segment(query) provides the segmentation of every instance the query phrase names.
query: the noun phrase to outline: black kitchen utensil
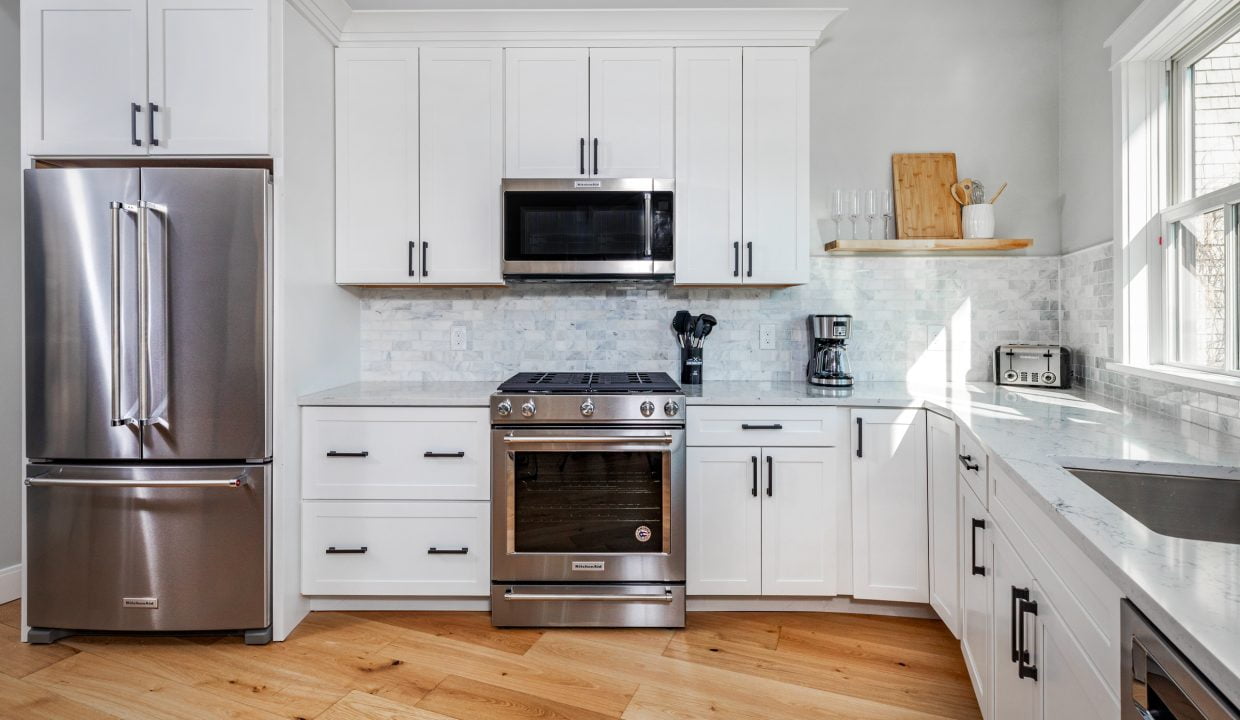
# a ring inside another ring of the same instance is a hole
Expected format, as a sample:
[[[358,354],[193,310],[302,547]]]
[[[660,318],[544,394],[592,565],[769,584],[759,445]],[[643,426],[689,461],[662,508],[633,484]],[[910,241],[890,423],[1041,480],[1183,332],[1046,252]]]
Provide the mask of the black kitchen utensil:
[[[717,324],[717,319],[713,316],[708,314],[704,314],[699,317],[698,321],[703,327],[701,334],[701,338],[699,341],[699,346],[704,341],[705,337],[709,335],[713,329]]]
[[[672,321],[672,328],[677,334],[682,347],[687,346],[687,334],[689,330],[692,317],[688,311],[681,310],[676,312]]]

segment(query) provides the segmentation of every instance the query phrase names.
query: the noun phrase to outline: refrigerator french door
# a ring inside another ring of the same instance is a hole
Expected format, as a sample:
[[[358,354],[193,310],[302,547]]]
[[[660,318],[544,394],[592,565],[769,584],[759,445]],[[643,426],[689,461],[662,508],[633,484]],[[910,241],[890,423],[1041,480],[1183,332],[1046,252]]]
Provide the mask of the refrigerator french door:
[[[210,168],[93,168],[25,170],[25,252],[28,618],[32,641],[51,641],[72,631],[247,631],[247,641],[262,642],[269,634],[271,400],[269,191],[266,170]]]

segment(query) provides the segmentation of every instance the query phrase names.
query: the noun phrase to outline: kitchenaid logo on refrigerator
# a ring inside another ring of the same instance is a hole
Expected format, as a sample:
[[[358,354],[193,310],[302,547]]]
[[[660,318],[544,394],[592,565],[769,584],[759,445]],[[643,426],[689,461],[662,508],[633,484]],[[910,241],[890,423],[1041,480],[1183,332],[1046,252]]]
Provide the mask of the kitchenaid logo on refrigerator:
[[[605,561],[574,561],[572,564],[572,571],[604,571],[605,567]]]
[[[122,599],[122,606],[126,608],[158,609],[158,597],[127,597]]]

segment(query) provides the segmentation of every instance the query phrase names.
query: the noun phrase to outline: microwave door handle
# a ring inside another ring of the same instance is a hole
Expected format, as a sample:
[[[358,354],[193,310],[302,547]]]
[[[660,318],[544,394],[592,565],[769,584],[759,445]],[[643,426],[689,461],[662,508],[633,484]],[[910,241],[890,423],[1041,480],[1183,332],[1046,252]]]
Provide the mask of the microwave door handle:
[[[653,262],[653,221],[652,192],[644,192],[644,220],[645,242],[645,258],[649,259]]]

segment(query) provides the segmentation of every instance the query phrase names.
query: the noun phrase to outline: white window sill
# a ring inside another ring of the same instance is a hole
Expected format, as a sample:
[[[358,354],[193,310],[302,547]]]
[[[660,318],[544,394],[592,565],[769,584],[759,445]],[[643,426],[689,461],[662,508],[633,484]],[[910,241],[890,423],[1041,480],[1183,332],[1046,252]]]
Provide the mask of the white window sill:
[[[1114,362],[1107,362],[1106,370],[1134,375],[1146,378],[1185,385],[1200,390],[1231,396],[1240,397],[1240,378],[1223,374],[1213,373],[1166,365],[1132,365]]]

